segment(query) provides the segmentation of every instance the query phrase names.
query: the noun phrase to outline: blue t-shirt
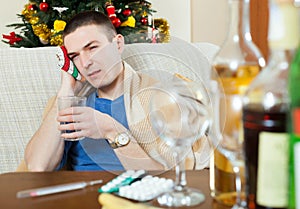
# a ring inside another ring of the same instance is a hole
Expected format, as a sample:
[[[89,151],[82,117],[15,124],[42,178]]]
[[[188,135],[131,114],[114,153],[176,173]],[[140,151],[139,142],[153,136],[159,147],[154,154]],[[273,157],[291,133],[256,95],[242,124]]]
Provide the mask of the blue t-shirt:
[[[61,169],[68,161],[68,164],[72,170],[80,171],[103,170],[112,170],[110,171],[125,170],[118,158],[109,144],[107,140],[103,139],[98,139],[84,138],[83,140],[77,141],[65,141],[65,145],[63,157],[58,169]],[[94,92],[88,97],[87,101],[87,105],[101,112],[109,115],[128,129],[128,125],[126,115],[124,103],[124,96],[121,96],[113,101],[108,99],[98,98],[96,92]]]

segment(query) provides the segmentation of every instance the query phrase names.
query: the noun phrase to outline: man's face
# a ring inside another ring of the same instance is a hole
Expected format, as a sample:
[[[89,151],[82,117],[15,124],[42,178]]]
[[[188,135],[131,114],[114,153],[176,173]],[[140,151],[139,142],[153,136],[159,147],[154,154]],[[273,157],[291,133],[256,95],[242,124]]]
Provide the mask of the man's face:
[[[68,53],[69,56],[76,66],[83,77],[89,82],[96,88],[100,88],[109,86],[118,76],[122,69],[122,64],[121,59],[120,50],[118,50],[117,41],[110,42],[101,27],[96,25],[86,25],[78,28],[73,32],[64,37],[64,43]]]

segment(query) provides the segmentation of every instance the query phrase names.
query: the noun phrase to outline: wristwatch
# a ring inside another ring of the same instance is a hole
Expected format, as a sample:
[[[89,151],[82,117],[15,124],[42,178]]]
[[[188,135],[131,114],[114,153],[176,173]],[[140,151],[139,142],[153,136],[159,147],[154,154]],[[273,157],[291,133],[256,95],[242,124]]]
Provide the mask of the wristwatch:
[[[124,146],[126,146],[130,141],[130,137],[128,133],[127,132],[123,132],[118,134],[117,135],[114,139],[113,142],[110,143],[110,146],[114,149]]]

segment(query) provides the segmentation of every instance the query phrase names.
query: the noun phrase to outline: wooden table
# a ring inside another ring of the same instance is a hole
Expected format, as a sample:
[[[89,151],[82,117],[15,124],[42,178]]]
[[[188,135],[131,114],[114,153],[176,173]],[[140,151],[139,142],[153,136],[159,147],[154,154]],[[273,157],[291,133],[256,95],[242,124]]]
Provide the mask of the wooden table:
[[[5,173],[0,175],[0,202],[1,208],[10,209],[20,208],[23,209],[54,209],[52,208],[74,209],[78,208],[83,209],[100,209],[101,207],[97,200],[99,194],[97,189],[102,185],[96,185],[88,187],[84,189],[62,193],[32,198],[16,198],[16,193],[19,191],[34,188],[81,181],[89,181],[98,179],[102,179],[104,184],[114,178],[117,174],[106,172],[85,172],[63,171],[59,171],[57,172],[37,172],[15,173]],[[206,195],[206,201],[198,206],[187,208],[194,209],[194,208],[201,209],[219,208],[212,199],[210,195],[209,184],[209,174],[208,170],[204,170],[200,171],[187,171],[187,175],[188,185],[190,185],[201,190]],[[158,175],[161,176],[174,179],[174,171],[169,171]]]

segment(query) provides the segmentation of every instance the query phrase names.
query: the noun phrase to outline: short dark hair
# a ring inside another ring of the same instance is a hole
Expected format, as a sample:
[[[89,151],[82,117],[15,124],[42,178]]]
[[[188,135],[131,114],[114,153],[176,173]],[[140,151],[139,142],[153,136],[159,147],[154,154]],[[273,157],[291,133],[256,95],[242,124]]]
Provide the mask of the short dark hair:
[[[106,30],[104,30],[107,37],[109,41],[112,41],[113,37],[117,34],[116,30],[108,16],[103,13],[96,11],[86,11],[78,13],[74,16],[68,21],[66,26],[63,32],[63,38],[67,35],[73,32],[78,28],[83,26],[92,25],[96,25],[101,26]]]

